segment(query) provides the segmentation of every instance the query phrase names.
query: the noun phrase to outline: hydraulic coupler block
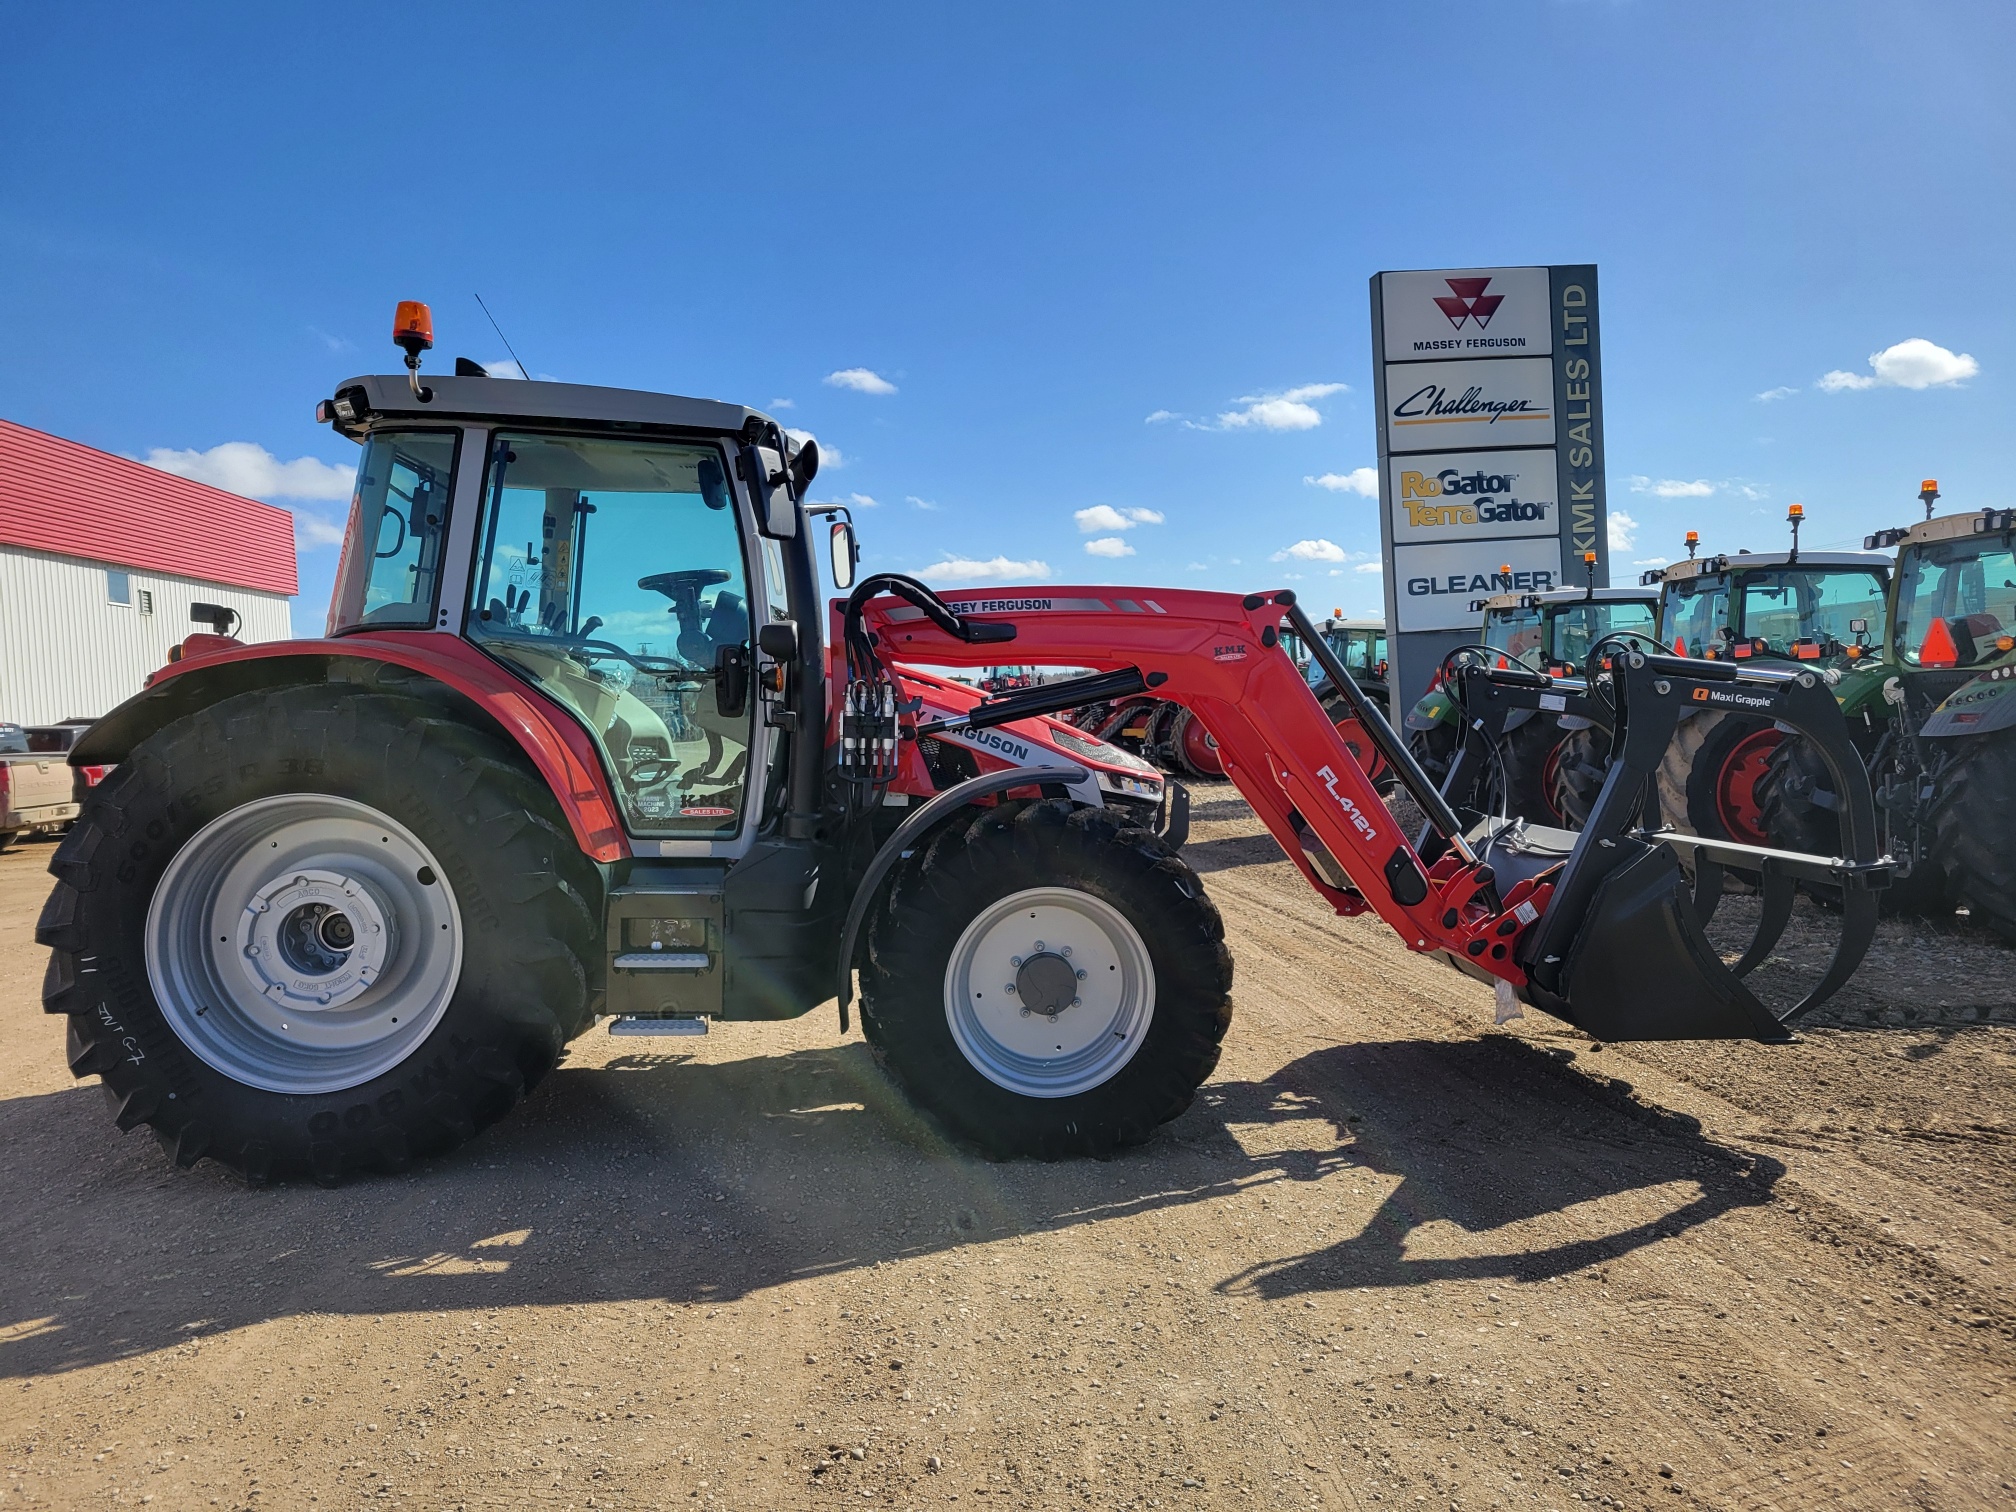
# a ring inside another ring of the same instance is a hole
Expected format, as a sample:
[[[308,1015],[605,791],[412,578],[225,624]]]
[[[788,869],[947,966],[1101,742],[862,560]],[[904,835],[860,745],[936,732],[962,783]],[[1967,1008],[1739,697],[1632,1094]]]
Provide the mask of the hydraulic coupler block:
[[[855,680],[846,684],[842,709],[839,769],[844,776],[881,783],[893,780],[898,770],[898,702],[894,682]]]

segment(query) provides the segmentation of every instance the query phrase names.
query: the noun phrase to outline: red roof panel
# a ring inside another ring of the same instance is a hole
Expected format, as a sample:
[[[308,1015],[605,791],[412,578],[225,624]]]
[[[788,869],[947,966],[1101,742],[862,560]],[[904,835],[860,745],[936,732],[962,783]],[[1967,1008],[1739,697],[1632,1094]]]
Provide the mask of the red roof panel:
[[[299,592],[293,518],[291,512],[0,419],[0,545],[9,545],[290,596]]]

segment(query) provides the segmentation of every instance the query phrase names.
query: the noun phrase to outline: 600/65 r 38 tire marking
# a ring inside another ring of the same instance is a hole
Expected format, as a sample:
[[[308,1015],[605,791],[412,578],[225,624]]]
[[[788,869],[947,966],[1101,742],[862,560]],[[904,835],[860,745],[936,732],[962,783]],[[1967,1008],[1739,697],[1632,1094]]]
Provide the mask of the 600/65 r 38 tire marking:
[[[49,866],[57,880],[36,931],[51,951],[43,1004],[69,1016],[72,1072],[99,1077],[122,1130],[148,1124],[182,1166],[210,1156],[256,1180],[306,1174],[326,1183],[447,1151],[507,1112],[556,1062],[566,1041],[591,1023],[599,957],[600,874],[566,834],[549,793],[505,739],[405,689],[344,682],[246,693],[171,723],[143,742],[92,795]],[[422,932],[461,945],[419,949]]]

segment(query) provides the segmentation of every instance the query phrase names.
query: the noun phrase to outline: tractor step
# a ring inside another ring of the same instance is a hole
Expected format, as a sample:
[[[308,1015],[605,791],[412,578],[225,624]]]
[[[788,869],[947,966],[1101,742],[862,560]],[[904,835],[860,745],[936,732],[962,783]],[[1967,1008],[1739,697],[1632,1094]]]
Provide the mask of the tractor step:
[[[608,1033],[617,1036],[703,1036],[709,1033],[709,1023],[705,1018],[685,1017],[653,1017],[621,1015],[610,1019]]]

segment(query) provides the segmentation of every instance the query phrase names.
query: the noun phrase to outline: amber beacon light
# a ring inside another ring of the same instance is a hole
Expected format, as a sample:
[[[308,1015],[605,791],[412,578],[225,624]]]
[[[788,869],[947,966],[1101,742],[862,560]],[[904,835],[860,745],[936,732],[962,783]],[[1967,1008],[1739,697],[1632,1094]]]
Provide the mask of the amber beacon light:
[[[431,390],[423,388],[418,379],[421,354],[433,347],[434,337],[431,310],[426,303],[419,301],[400,301],[396,308],[392,340],[405,354],[405,360],[414,394],[422,403],[431,401]]]

